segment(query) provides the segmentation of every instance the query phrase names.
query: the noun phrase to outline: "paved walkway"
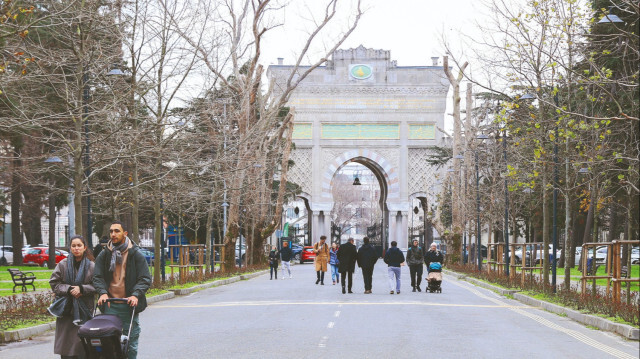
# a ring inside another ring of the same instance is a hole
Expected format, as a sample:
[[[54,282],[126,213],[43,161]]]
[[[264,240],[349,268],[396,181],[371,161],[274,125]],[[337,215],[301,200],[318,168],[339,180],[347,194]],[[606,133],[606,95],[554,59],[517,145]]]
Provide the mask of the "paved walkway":
[[[626,341],[615,335],[587,328],[570,320],[506,298],[445,275],[441,294],[413,293],[408,285],[408,269],[403,267],[403,289],[400,295],[389,295],[386,267],[380,261],[374,274],[373,294],[365,295],[359,269],[354,277],[354,294],[341,294],[339,285],[333,286],[328,275],[324,286],[315,285],[315,274],[312,263],[293,267],[294,279],[271,280],[265,275],[246,281],[200,291],[196,293],[151,305],[141,316],[142,333],[139,358],[283,358],[507,358],[511,357],[546,358],[638,358],[638,343]],[[53,358],[53,336],[49,334],[30,341],[0,347],[0,357],[4,359],[23,358]]]

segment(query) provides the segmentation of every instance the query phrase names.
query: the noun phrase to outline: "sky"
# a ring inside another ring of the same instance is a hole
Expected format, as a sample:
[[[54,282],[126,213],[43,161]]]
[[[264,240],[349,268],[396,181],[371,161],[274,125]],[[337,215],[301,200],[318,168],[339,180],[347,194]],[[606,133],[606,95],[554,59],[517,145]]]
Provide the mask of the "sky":
[[[455,47],[461,31],[469,33],[475,32],[472,25],[478,18],[480,6],[477,1],[463,0],[434,1],[430,0],[364,0],[363,6],[366,10],[358,26],[341,48],[354,48],[360,45],[369,48],[390,50],[392,59],[397,60],[399,66],[431,65],[431,56],[437,56],[441,59],[444,53],[442,42],[443,33]],[[285,57],[284,64],[290,63],[294,60],[291,52],[293,40],[306,23],[298,17],[304,15],[305,9],[298,4],[307,2],[302,0],[295,0],[285,17],[285,26],[274,30],[266,40],[263,49],[263,60],[266,64],[277,63],[277,57]]]
[[[464,0],[433,1],[429,0],[363,0],[364,13],[356,29],[340,48],[343,49],[354,48],[362,45],[367,48],[391,50],[391,59],[397,61],[398,66],[409,66],[432,65],[431,57],[438,57],[441,66],[444,53],[443,36],[447,39],[454,55],[458,57],[464,56],[461,33],[473,36],[478,35],[474,22],[482,18],[483,6],[476,1]],[[284,58],[284,64],[293,64],[295,57],[295,50],[300,48],[299,42],[304,38],[305,28],[309,27],[309,11],[319,17],[323,8],[307,8],[327,1],[311,0],[293,0],[280,20],[284,19],[284,25],[269,31],[262,48],[262,61],[264,65],[276,64],[278,56]],[[452,117],[445,115],[445,129],[452,129]],[[451,112],[451,102],[449,98],[446,112]],[[356,0],[347,0],[354,4]]]

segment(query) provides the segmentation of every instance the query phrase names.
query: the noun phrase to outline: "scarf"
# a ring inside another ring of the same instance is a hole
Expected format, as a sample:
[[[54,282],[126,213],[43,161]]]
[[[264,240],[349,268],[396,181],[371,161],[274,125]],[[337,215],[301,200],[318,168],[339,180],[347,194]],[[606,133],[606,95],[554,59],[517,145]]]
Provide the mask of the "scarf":
[[[125,239],[121,244],[116,246],[111,242],[111,248],[112,253],[109,271],[112,272],[115,270],[116,264],[122,264],[122,252],[123,252],[127,249],[129,245],[129,241],[128,237],[125,237]],[[106,247],[109,248],[109,246]]]
[[[73,323],[78,326],[82,325],[82,324],[93,317],[92,313],[86,305],[80,298],[76,298],[70,295],[57,296],[57,297],[48,309],[48,310],[53,316],[60,317],[71,315],[73,316]],[[67,259],[66,268],[63,279],[65,284],[69,284],[71,286],[80,286],[82,285],[87,272],[90,266],[90,261],[85,256],[81,261],[77,273],[74,265],[75,259],[72,255]]]

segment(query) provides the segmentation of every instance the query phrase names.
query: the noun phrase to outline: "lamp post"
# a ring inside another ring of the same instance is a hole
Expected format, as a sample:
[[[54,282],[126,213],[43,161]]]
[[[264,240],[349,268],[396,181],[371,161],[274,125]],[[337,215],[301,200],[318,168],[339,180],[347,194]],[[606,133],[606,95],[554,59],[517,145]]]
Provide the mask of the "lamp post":
[[[558,146],[557,142],[558,134],[558,116],[556,111],[554,134],[554,145],[553,149],[554,155],[553,159],[554,163],[554,178],[553,201],[553,227],[552,250],[552,259],[551,263],[552,267],[552,287],[553,293],[556,293],[556,288],[557,270],[556,266],[557,260],[557,244],[558,240],[557,235],[557,208],[558,186]],[[556,108],[558,108],[558,97],[556,92],[553,97]]]
[[[474,152],[475,156],[476,185],[476,199],[477,221],[476,246],[476,251],[478,271],[482,270],[481,239],[480,208],[479,183],[479,178],[478,155],[478,148],[476,148]],[[489,137],[484,134],[479,134],[477,137],[478,140],[483,141]]]
[[[3,202],[3,209],[2,207],[3,215],[3,225],[2,232],[3,230],[2,237],[3,246],[2,249],[2,256],[0,260],[0,264],[4,265],[5,263],[6,265],[7,261],[5,257],[5,248],[6,242],[5,244],[6,220],[6,209]]]
[[[56,218],[54,214],[56,213],[55,208],[55,202],[54,191],[50,189],[49,198],[49,209],[48,213],[49,219],[48,252],[49,250],[48,263],[48,269],[54,269],[56,264],[55,235],[55,226]],[[59,157],[55,156],[51,156],[44,161],[45,163],[49,163],[53,164],[58,163],[62,163],[62,161]],[[53,185],[52,180],[53,176],[52,175],[48,181],[49,185]]]
[[[506,139],[506,124],[503,129],[503,133],[502,142],[505,173],[504,176],[504,187],[505,203],[504,226],[505,250],[505,272],[507,277],[509,277],[510,273],[509,261],[510,257],[509,236],[509,208],[508,185],[508,167],[507,162]]]

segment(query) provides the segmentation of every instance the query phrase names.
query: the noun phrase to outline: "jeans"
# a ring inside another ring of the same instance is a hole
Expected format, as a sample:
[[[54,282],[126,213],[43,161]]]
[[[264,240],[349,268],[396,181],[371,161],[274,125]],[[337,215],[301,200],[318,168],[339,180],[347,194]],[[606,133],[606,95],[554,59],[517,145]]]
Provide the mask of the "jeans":
[[[273,264],[270,265],[270,270],[271,280],[273,277],[275,273],[275,277],[277,280],[277,275],[278,267],[277,262],[275,265]]]
[[[106,307],[105,314],[110,314],[117,315],[122,320],[123,326],[123,334],[129,336],[128,355],[128,359],[136,359],[137,357],[139,336],[141,331],[139,323],[139,314],[136,314],[133,319],[132,333],[129,335],[129,328],[131,320],[131,312],[132,308],[127,304],[119,303],[112,303]]]
[[[372,288],[372,277],[374,268],[372,267],[362,267],[362,272],[364,283],[365,290],[371,290]]]
[[[288,274],[289,278],[293,277],[291,275],[290,261],[282,261],[282,277],[285,278],[285,268],[288,272]]]
[[[421,283],[421,278],[423,274],[423,266],[424,265],[420,264],[409,265],[411,280],[411,286],[414,287],[419,287]]]
[[[390,291],[394,291],[394,290],[399,293],[401,288],[401,267],[393,267],[389,266],[388,269],[389,281]]]
[[[347,287],[350,292],[352,288],[353,271],[346,271],[341,273],[342,287],[344,288],[348,278],[348,285]]]
[[[332,281],[335,282],[339,282],[340,280],[339,274],[338,271],[338,265],[331,264],[331,269]]]

